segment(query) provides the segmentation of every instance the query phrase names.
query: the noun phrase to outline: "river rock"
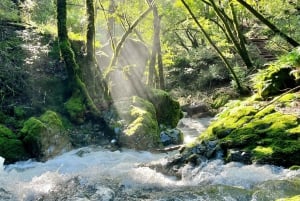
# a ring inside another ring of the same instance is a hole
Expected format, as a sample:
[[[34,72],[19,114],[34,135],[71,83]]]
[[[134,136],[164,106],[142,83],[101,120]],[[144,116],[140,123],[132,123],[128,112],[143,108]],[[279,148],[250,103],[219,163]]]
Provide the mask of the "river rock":
[[[228,150],[226,161],[229,162],[233,161],[236,162],[240,162],[245,164],[249,164],[253,163],[251,161],[251,153],[239,150],[229,149],[231,150]]]
[[[26,149],[31,155],[33,157],[41,161],[45,161],[55,156],[67,151],[71,150],[71,145],[69,137],[65,131],[61,120],[57,113],[49,110],[44,113],[40,118],[34,117],[29,118],[24,124],[23,128],[21,130],[21,134]]]
[[[183,135],[182,131],[176,128],[172,129],[167,129],[161,132],[160,135],[160,139],[163,145],[166,146],[171,145],[175,145],[182,144],[183,140]]]
[[[204,103],[199,103],[197,104],[190,104],[182,106],[181,108],[183,112],[186,112],[187,116],[188,117],[199,118],[203,117],[212,116],[212,113],[211,113],[208,105]]]
[[[123,121],[123,128],[118,137],[119,144],[123,147],[125,147],[140,150],[148,150],[156,148],[160,146],[159,132],[158,123],[156,117],[156,112],[153,104],[146,100],[136,96],[131,97],[131,98],[115,103],[115,107],[116,107],[120,117]]]

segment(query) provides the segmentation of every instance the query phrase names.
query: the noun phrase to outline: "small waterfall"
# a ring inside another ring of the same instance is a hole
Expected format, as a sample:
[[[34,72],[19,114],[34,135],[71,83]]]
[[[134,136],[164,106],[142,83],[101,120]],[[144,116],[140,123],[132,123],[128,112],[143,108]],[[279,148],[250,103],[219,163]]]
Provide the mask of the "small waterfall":
[[[145,201],[154,200],[164,201],[171,200],[225,200],[252,201],[273,200],[300,194],[300,171],[293,171],[270,165],[245,165],[238,163],[232,163],[224,164],[222,160],[208,161],[196,167],[185,165],[180,181],[174,177],[167,176],[147,167],[140,167],[139,164],[154,161],[165,161],[169,155],[177,154],[177,151],[166,153],[156,154],[144,151],[124,150],[111,152],[100,147],[85,147],[69,152],[43,163],[30,160],[3,166],[3,158],[0,157],[0,200],[6,201],[60,201],[64,200],[71,201],[95,201],[100,200],[104,201],[121,200]],[[182,127],[186,128],[190,120],[186,119]],[[199,120],[199,129],[204,123]],[[191,120],[194,126],[197,126],[195,120]]]

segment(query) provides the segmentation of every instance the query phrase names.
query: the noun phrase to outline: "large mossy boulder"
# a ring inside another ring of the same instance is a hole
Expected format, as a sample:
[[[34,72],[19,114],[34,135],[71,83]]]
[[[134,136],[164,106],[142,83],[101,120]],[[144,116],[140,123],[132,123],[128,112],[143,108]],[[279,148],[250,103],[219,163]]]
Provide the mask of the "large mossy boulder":
[[[173,99],[170,95],[170,94],[165,91],[157,89],[151,89],[149,93],[147,99],[154,105],[156,113],[157,120],[159,124],[161,124],[174,128],[176,127],[179,121],[183,116],[180,106],[179,102]]]
[[[29,118],[24,124],[24,125],[20,132],[26,149],[30,154],[31,156],[36,158],[41,161],[44,161],[57,155],[63,152],[70,150],[71,147],[69,139],[65,131],[61,120],[58,114],[52,111],[47,111],[38,118],[34,117]]]
[[[287,94],[278,99],[272,104],[267,105],[263,102],[254,101],[250,98],[244,101],[234,101],[228,104],[226,109],[218,115],[217,120],[213,122],[205,132],[199,137],[198,141],[218,140],[220,145],[226,154],[228,161],[232,161],[239,157],[232,156],[231,153],[240,153],[249,158],[249,162],[274,164],[286,167],[300,164],[300,119],[293,106],[299,104],[300,97],[300,93],[295,93],[293,94]]]
[[[24,160],[28,158],[30,156],[29,155],[26,151],[22,142],[14,132],[5,126],[0,124],[0,156],[4,158],[5,158],[5,163],[12,163],[20,160]]]
[[[115,104],[120,117],[125,121],[124,125],[123,132],[120,133],[119,138],[119,142],[122,146],[139,150],[148,150],[159,147],[160,145],[159,129],[158,124],[156,117],[156,112],[153,104],[146,100],[138,97],[134,95],[133,97],[125,100],[119,101]]]

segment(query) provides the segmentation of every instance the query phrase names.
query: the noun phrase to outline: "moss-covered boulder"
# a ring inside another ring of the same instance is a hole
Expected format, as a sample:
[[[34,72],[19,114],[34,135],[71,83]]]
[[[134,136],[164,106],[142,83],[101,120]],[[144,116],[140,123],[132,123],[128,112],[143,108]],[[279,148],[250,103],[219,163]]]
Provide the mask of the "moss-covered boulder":
[[[64,128],[61,120],[58,114],[52,111],[47,111],[38,118],[36,117],[32,117],[27,120],[24,125],[20,132],[26,149],[31,155],[39,160],[44,161],[61,153],[67,151],[71,148],[68,136],[64,131]]]
[[[26,151],[22,142],[14,132],[5,126],[0,124],[0,156],[4,158],[5,158],[5,163],[12,163],[21,160],[27,159],[29,156],[29,155]]]
[[[296,87],[300,83],[299,80],[300,55],[300,48],[296,48],[288,54],[282,56],[282,57],[272,63],[266,68],[260,71],[253,76],[253,87],[262,98],[266,98],[270,96],[281,94],[282,92],[290,89]]]
[[[272,104],[265,106],[263,102],[254,101],[250,98],[244,101],[234,101],[228,104],[227,107],[209,127],[199,138],[200,141],[207,140],[214,140],[218,139],[220,145],[227,154],[231,150],[240,150],[245,156],[250,157],[251,162],[275,164],[287,167],[300,164],[300,134],[299,125],[300,121],[299,117],[292,108],[293,102],[298,102],[300,99],[300,93],[295,93],[293,94],[285,95],[291,98],[289,104],[285,104],[279,99]],[[232,157],[228,156],[228,161],[232,160]],[[284,100],[287,99],[283,97],[280,99]]]
[[[149,93],[147,99],[154,105],[156,113],[157,120],[159,124],[163,124],[164,125],[169,126],[172,128],[176,127],[178,122],[183,115],[180,106],[179,102],[175,100],[166,92],[162,90],[156,89],[152,89]]]
[[[134,96],[132,98],[120,101],[115,104],[120,117],[125,121],[124,125],[123,132],[121,132],[119,137],[119,141],[122,146],[139,150],[147,150],[155,148],[160,146],[160,141],[158,123],[156,119],[156,114],[154,106],[148,101],[144,99]]]

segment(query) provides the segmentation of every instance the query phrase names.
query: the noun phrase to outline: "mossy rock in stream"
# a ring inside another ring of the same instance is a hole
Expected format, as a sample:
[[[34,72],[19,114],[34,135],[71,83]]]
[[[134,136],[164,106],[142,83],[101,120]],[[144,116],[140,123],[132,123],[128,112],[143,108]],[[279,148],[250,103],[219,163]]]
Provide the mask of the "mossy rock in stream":
[[[165,91],[157,89],[152,89],[149,93],[147,99],[154,105],[156,113],[157,120],[159,124],[161,124],[174,128],[176,127],[179,121],[183,116],[180,106],[179,102],[175,100]]]
[[[1,155],[4,159],[5,157],[5,162],[6,164],[16,162],[16,161],[28,159],[29,155],[26,151],[22,142],[14,132],[5,126],[0,124],[0,157]]]
[[[116,107],[119,112],[122,119],[126,121],[124,131],[120,134],[119,139],[121,145],[125,147],[140,150],[147,150],[155,148],[160,146],[159,130],[158,123],[156,119],[156,114],[154,106],[148,101],[137,96],[133,96],[132,98],[120,101],[116,103]]]
[[[208,140],[218,140],[221,147],[227,153],[228,150],[232,149],[247,153],[247,156],[251,155],[250,160],[252,162],[264,164],[267,163],[287,167],[300,164],[300,124],[299,126],[300,120],[298,116],[294,114],[282,113],[275,103],[265,107],[259,102],[248,99],[244,101],[235,101],[227,105],[227,109],[220,113],[217,120],[213,122],[208,128],[198,139],[199,141]],[[227,160],[230,161],[233,159],[228,156]]]
[[[24,125],[20,132],[26,149],[31,155],[31,156],[36,158],[41,161],[44,161],[61,153],[67,151],[71,148],[68,136],[66,134],[60,117],[55,112],[51,111],[47,111],[38,118],[36,117],[32,117],[27,120]]]

